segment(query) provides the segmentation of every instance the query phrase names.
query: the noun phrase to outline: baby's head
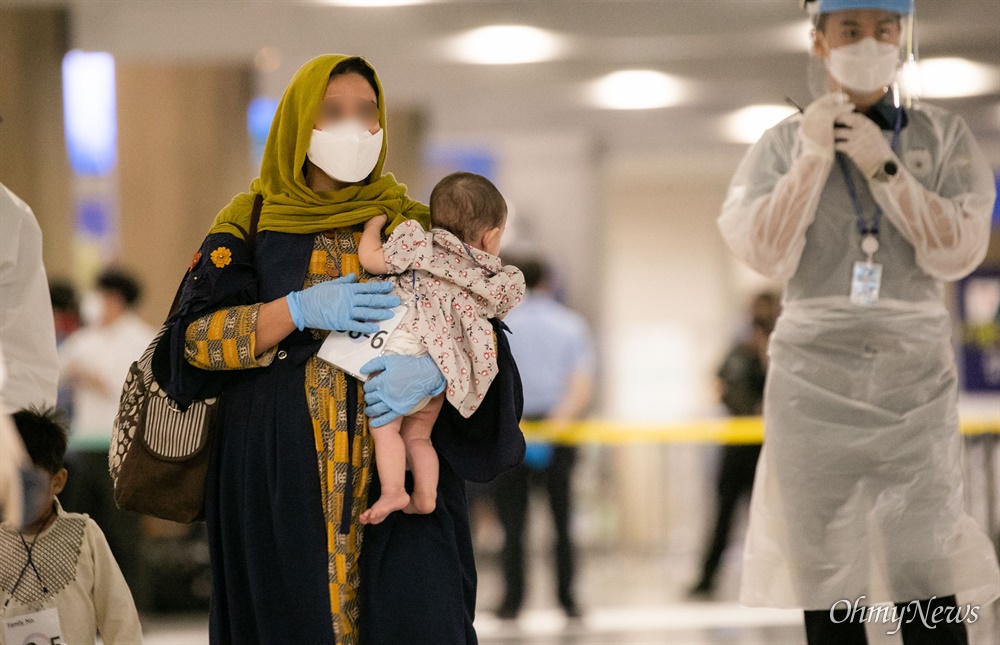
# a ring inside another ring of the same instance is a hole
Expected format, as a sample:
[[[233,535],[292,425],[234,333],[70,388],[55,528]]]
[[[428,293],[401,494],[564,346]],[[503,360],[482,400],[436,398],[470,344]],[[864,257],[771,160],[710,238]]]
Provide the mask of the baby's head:
[[[52,408],[41,410],[31,408],[18,411],[12,415],[14,423],[21,437],[27,452],[37,470],[45,476],[46,492],[38,496],[38,508],[26,509],[24,513],[30,524],[46,518],[51,511],[54,498],[61,493],[66,483],[68,473],[63,464],[67,446],[67,432],[58,412]]]
[[[473,173],[457,172],[445,177],[435,186],[431,194],[430,205],[432,226],[445,229],[457,236],[463,242],[493,255],[498,255],[501,239],[505,228],[507,212],[506,203],[498,189],[486,178]]]

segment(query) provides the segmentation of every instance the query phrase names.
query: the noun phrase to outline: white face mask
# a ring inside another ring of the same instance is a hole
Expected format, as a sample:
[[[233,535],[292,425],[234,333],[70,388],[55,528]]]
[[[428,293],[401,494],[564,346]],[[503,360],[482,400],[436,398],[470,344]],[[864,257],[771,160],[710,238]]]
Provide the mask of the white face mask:
[[[368,177],[378,162],[381,152],[384,135],[382,129],[373,135],[358,121],[350,120],[333,125],[324,130],[313,130],[310,146],[307,155],[310,161],[331,177],[341,182],[352,183],[361,181]]]
[[[862,92],[873,92],[889,85],[894,81],[899,63],[899,47],[889,43],[879,43],[874,38],[868,37],[857,43],[830,49],[827,65],[831,76],[846,89]]]
[[[104,314],[104,299],[99,293],[92,291],[83,296],[80,305],[80,312],[81,318],[85,325],[92,326],[98,326],[103,322]]]

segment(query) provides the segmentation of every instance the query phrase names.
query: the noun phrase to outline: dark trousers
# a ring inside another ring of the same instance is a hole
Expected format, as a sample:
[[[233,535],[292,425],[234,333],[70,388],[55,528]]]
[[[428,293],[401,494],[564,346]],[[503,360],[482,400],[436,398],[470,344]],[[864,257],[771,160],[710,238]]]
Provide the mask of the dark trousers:
[[[530,488],[534,485],[544,485],[547,491],[556,534],[555,552],[559,602],[565,608],[576,608],[576,603],[572,587],[574,575],[574,550],[570,534],[571,500],[571,476],[576,454],[576,448],[567,446],[556,446],[553,451],[552,461],[546,469],[538,471],[533,470],[522,464],[498,478],[495,485],[495,497],[499,517],[505,532],[502,560],[506,589],[503,605],[505,609],[518,610],[523,602],[525,586],[524,536]]]
[[[140,545],[139,515],[118,509],[114,501],[112,481],[108,469],[108,456],[106,451],[80,450],[67,455],[66,464],[68,472],[67,484],[59,498],[65,511],[88,514],[104,533],[116,561],[132,592],[137,604],[141,607],[144,601]]]
[[[713,586],[722,556],[728,544],[732,521],[741,499],[748,498],[752,490],[755,470],[761,447],[760,445],[728,445],[723,448],[723,453],[718,476],[717,495],[717,514],[712,540],[705,554],[699,587],[710,590]]]
[[[930,622],[937,608],[956,608],[956,597],[952,595],[931,600],[919,600],[920,610],[911,603],[897,604],[896,610],[903,613],[900,631],[904,645],[968,645],[966,626],[964,622]],[[832,619],[830,610],[814,611],[805,611],[805,627],[808,645],[868,645],[864,624],[860,621],[862,611],[857,611],[853,617],[847,608],[837,608]],[[884,623],[877,622],[877,629],[896,630],[897,623]],[[924,624],[920,614],[926,617],[930,627]]]

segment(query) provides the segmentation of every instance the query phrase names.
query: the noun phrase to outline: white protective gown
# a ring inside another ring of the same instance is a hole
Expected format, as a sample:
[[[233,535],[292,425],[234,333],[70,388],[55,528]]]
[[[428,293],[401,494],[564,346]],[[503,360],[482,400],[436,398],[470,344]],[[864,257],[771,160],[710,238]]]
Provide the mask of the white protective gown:
[[[883,265],[880,303],[870,307],[852,305],[849,299],[853,263],[864,259],[854,210],[842,175],[834,160],[800,145],[798,114],[775,126],[751,149],[735,175],[718,224],[733,252],[760,273],[787,281],[784,311],[773,334],[764,406],[766,437],[753,491],[740,601],[751,606],[827,609],[845,599],[869,605],[959,594],[961,603],[985,604],[1000,594],[1000,571],[993,545],[964,507],[962,447],[957,410],[957,375],[950,338],[951,324],[943,302],[943,281],[961,278],[981,263],[987,248],[995,189],[993,174],[962,118],[924,104],[907,111],[908,122],[901,133],[898,153],[906,170],[887,182],[868,181],[849,163],[865,215],[871,218],[877,201],[884,213],[875,261]]]

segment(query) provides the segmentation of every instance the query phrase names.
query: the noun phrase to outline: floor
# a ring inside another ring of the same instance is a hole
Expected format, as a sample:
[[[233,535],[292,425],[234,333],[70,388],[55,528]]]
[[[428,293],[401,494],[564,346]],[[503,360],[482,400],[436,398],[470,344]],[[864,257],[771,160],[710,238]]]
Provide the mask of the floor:
[[[480,604],[476,626],[482,645],[798,645],[804,643],[801,613],[795,610],[768,610],[743,608],[734,601],[738,579],[738,554],[731,549],[716,601],[694,602],[684,599],[686,582],[673,573],[691,568],[661,555],[590,555],[582,564],[580,575],[581,604],[587,610],[581,620],[567,621],[554,602],[551,569],[545,561],[533,567],[528,605],[516,621],[502,621],[492,613],[503,587],[492,557],[480,562]],[[207,643],[207,619],[203,616],[146,617],[146,645],[199,645]],[[995,607],[970,628],[971,643],[982,645],[1000,645],[997,617],[1000,607]],[[870,645],[888,645],[902,642],[897,638],[869,630]]]
[[[663,499],[647,500],[642,514],[629,527],[633,534],[654,529],[640,543],[622,544],[621,533],[604,530],[635,520],[622,505],[627,496],[617,496],[606,469],[617,463],[607,450],[584,451],[577,473],[577,507],[573,531],[581,547],[576,588],[584,616],[581,620],[567,621],[555,602],[554,573],[550,555],[553,533],[543,499],[533,499],[528,526],[530,561],[525,609],[516,621],[501,621],[494,613],[501,600],[503,585],[497,561],[503,533],[493,514],[474,504],[474,532],[479,578],[476,628],[482,645],[764,645],[798,645],[805,642],[800,610],[748,609],[736,603],[740,576],[741,539],[747,519],[744,508],[737,519],[719,577],[713,601],[691,602],[686,593],[697,573],[699,555],[711,518],[713,480],[703,474],[714,470],[707,452],[689,448],[672,448],[639,456],[649,458],[650,473],[667,473],[669,477],[646,489],[644,495],[659,494]],[[199,645],[208,643],[206,615],[174,616],[144,616],[147,645]],[[983,477],[985,461],[991,461],[994,473],[1000,464],[1000,450],[988,455],[978,441],[967,442],[969,508],[981,522],[990,524],[986,492],[992,485]],[[979,610],[980,619],[968,626],[971,645],[1000,645],[1000,602]],[[901,645],[900,636],[885,634],[892,626],[868,626],[869,645]]]

